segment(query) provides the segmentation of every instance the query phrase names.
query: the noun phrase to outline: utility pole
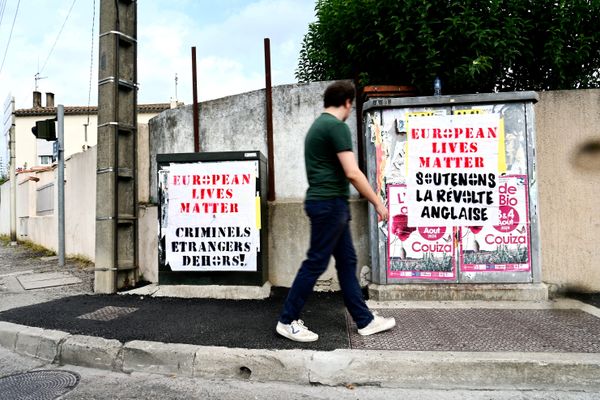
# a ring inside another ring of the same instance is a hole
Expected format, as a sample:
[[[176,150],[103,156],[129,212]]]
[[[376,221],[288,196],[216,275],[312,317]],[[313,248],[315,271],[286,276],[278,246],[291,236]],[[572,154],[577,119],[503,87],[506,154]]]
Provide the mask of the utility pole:
[[[58,148],[58,168],[57,179],[58,201],[58,267],[64,267],[65,263],[65,211],[64,180],[64,106],[60,103],[57,107]]]
[[[15,114],[14,116],[15,108],[15,100],[13,96],[11,99],[11,123],[9,137],[10,161],[10,239],[13,246],[17,244],[16,221],[16,192],[17,188],[16,181],[16,164],[15,141]]]
[[[113,293],[121,288],[135,284],[138,278],[137,225],[137,168],[136,164],[137,128],[137,2],[132,0],[100,0],[98,112],[97,178],[96,211],[95,293]]]

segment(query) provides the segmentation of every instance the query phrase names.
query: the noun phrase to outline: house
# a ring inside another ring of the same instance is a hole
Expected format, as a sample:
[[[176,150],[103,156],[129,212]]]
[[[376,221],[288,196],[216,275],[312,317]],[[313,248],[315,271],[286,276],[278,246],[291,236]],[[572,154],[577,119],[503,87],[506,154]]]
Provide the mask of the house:
[[[11,218],[15,218],[17,239],[28,240],[44,245],[49,248],[56,248],[56,237],[57,215],[55,211],[57,196],[55,170],[57,165],[53,161],[53,145],[56,141],[39,140],[34,136],[32,129],[38,121],[56,118],[56,110],[53,93],[46,93],[46,105],[42,108],[40,92],[33,92],[33,108],[15,110],[15,145],[16,189],[15,194],[16,208],[14,217],[10,211],[10,180],[0,186],[0,234],[10,233]],[[84,228],[93,230],[95,221],[95,178],[96,163],[95,148],[97,141],[97,107],[75,106],[64,106],[64,144],[66,199],[79,207],[67,207],[68,233],[78,235]],[[147,121],[173,106],[168,103],[138,105],[138,122],[140,129],[147,133]],[[68,244],[67,251],[73,254],[80,254],[93,260],[94,252],[94,236],[89,234],[87,240],[67,239]],[[9,160],[7,148],[0,149],[4,154],[0,155],[0,161]],[[8,129],[0,137],[3,143],[8,143]],[[3,165],[3,171],[5,175],[9,165]],[[81,246],[70,247],[73,242]]]
[[[53,142],[37,139],[32,132],[31,128],[35,126],[36,121],[54,118],[56,114],[56,110],[53,93],[46,93],[46,104],[42,107],[42,93],[35,91],[33,95],[33,103],[31,108],[15,110],[15,149],[16,157],[15,164],[17,172],[52,164],[53,160]],[[97,144],[97,106],[64,106],[64,153],[65,159],[76,153],[83,151]],[[158,103],[156,104],[144,104],[138,105],[138,123],[145,124],[153,117],[172,106],[168,103]],[[5,142],[8,138],[2,138]],[[9,160],[5,155],[4,159]]]

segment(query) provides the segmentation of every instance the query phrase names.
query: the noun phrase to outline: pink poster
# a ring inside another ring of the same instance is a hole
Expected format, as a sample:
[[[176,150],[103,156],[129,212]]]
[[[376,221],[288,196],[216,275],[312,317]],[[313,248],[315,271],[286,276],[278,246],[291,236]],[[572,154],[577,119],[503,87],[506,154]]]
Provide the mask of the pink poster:
[[[528,205],[528,188],[526,175],[509,175],[499,177],[499,225],[462,227],[460,234],[460,267],[463,272],[502,271],[529,271],[531,267]]]
[[[406,185],[387,185],[389,208],[388,235],[388,278],[394,278],[440,280],[455,280],[456,276],[455,265],[455,258],[454,233],[456,228],[448,227],[411,227],[407,226],[408,216],[408,208],[406,202]]]

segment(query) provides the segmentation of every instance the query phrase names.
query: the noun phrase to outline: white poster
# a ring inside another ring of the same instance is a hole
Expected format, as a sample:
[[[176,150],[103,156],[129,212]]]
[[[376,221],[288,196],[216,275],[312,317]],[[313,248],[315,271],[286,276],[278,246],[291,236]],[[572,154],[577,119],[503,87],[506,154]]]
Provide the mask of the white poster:
[[[407,186],[408,224],[413,227],[446,226],[485,226],[498,224],[498,154],[500,130],[500,118],[498,114],[482,114],[476,115],[422,116],[408,118],[407,134],[408,168]]]
[[[257,253],[260,243],[260,214],[258,196],[256,192],[256,181],[258,173],[258,161],[228,161],[226,162],[203,162],[184,164],[174,163],[169,166],[168,179],[167,215],[165,219],[165,261],[173,271],[257,271]]]

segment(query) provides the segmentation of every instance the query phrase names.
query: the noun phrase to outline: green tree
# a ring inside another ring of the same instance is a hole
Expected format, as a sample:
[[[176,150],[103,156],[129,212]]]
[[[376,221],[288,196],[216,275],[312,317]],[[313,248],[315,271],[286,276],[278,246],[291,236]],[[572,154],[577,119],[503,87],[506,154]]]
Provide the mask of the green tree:
[[[315,11],[317,20],[310,24],[302,45],[296,77],[300,82],[348,78],[357,80],[360,85],[375,84],[406,84],[416,86],[421,94],[431,94],[433,81],[437,75],[442,79],[444,93],[466,93],[523,90],[550,90],[600,87],[600,30],[597,25],[600,14],[600,0],[317,0]]]

